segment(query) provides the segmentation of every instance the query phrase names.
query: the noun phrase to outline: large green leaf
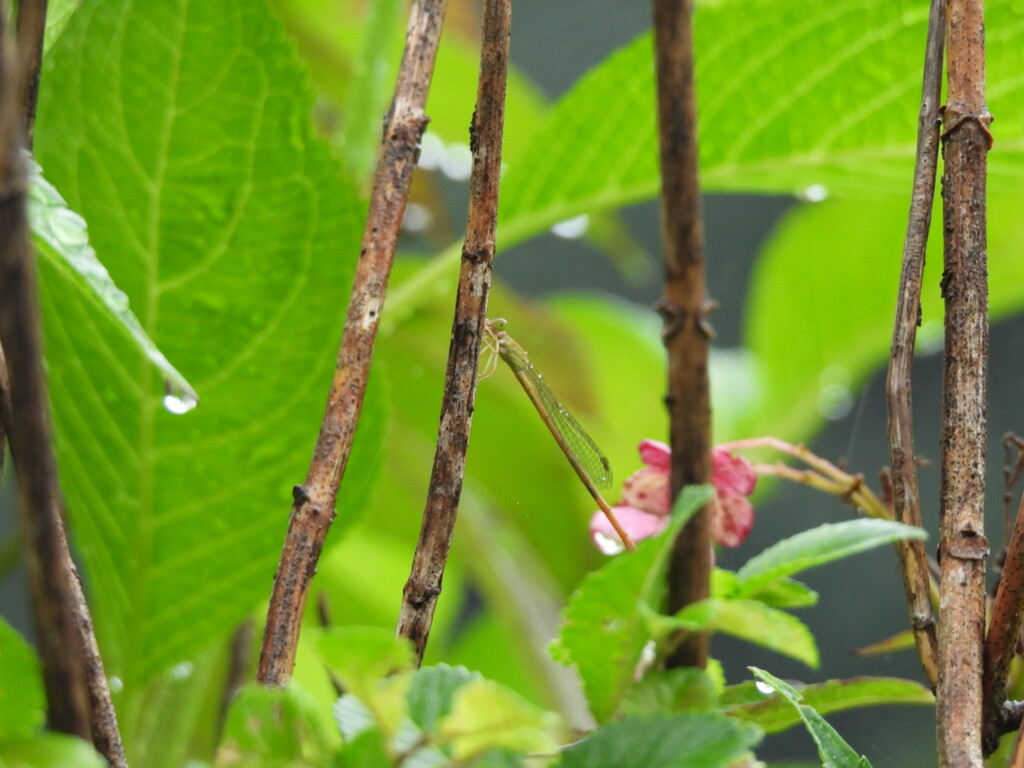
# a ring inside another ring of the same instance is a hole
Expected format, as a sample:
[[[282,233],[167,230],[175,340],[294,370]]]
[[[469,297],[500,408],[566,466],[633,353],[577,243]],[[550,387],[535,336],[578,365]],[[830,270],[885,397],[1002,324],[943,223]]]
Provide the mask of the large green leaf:
[[[846,0],[810,7],[800,0],[763,0],[743,4],[729,0],[699,5],[695,20],[702,184],[709,190],[790,192],[821,184],[835,193],[873,196],[908,190],[913,157],[928,3]],[[569,217],[654,197],[658,182],[654,110],[653,61],[650,38],[646,35],[605,60],[561,100],[527,146],[509,158],[502,196],[502,236],[505,246]],[[988,97],[994,115],[1015,113],[1021,90],[1018,54],[1024,35],[1024,9],[1018,0],[997,0],[986,5]],[[994,182],[1019,186],[1024,174],[1024,129],[1018,120],[1001,128],[990,165]],[[736,24],[736,13],[742,12],[746,23]]]
[[[751,668],[755,675],[764,683],[772,688],[796,710],[817,745],[823,768],[872,768],[866,758],[857,754],[813,707],[803,702],[800,692],[792,686],[762,670],[755,668]]]
[[[924,530],[887,520],[869,519],[857,519],[834,524],[826,524],[798,533],[771,546],[752,558],[740,568],[737,574],[739,581],[737,597],[754,595],[775,580],[885,544],[908,539],[924,539],[927,535]]]
[[[71,765],[75,768],[104,768],[109,765],[106,760],[98,754],[88,742],[75,737],[57,733],[42,733],[33,737],[0,744],[0,765],[4,768],[67,768]]]
[[[38,660],[33,649],[23,637],[4,620],[0,618],[0,741],[28,737],[43,726],[45,718],[45,699]]]
[[[720,715],[683,713],[675,715],[660,714],[648,717],[630,717],[604,727],[566,750],[556,768],[621,768],[625,766],[649,768],[727,768],[761,739],[760,729]]]
[[[42,263],[41,291],[59,459],[75,539],[87,566],[98,631],[110,673],[121,678],[131,700],[155,674],[194,655],[241,620],[268,591],[287,520],[291,486],[302,480],[330,378],[351,267],[358,250],[358,201],[326,147],[311,137],[307,122],[313,100],[294,54],[263,1],[205,2],[119,0],[82,6],[46,59],[35,150],[49,178],[88,223],[93,248],[130,300],[146,332],[193,382],[204,403],[192,413],[176,417],[162,409],[163,386],[137,348],[125,341],[62,273]],[[339,507],[347,516],[359,510],[352,492],[368,469],[356,456]],[[365,424],[358,441],[365,446],[375,431]]]
[[[824,681],[799,687],[800,699],[821,714],[868,706],[889,706],[900,704],[934,705],[934,697],[930,691],[917,682],[895,678],[860,677],[849,679]],[[778,694],[766,696],[753,681],[728,687],[721,694],[719,706],[730,715],[756,723],[768,732],[782,731],[800,722],[800,715],[785,698]]]
[[[192,387],[156,347],[130,309],[128,297],[116,286],[89,243],[87,227],[83,219],[68,207],[61,195],[43,176],[38,164],[29,160],[30,180],[28,214],[38,256],[49,261],[48,268],[64,272],[63,277],[68,283],[77,285],[84,301],[94,300],[98,309],[109,314],[114,323],[160,372],[166,392],[166,404],[178,411],[188,411],[197,404],[197,395]]]
[[[701,631],[721,632],[762,646],[797,659],[812,667],[818,667],[819,655],[814,637],[804,623],[790,614],[767,605],[757,600],[709,598],[687,605],[666,623],[692,632]]]
[[[598,721],[605,721],[613,716],[634,679],[634,673],[644,647],[653,638],[648,619],[651,611],[660,609],[665,590],[664,575],[675,536],[690,517],[708,501],[710,490],[707,486],[686,487],[677,500],[671,523],[660,536],[640,543],[635,553],[620,556],[601,569],[587,576],[564,610],[562,626],[551,653],[557,660],[575,665],[580,674],[592,713]]]

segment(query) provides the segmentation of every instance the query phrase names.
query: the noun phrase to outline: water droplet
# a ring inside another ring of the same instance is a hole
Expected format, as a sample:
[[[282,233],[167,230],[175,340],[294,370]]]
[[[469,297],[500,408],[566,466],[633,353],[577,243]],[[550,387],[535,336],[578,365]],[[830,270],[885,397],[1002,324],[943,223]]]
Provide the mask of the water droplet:
[[[403,229],[409,232],[417,233],[426,230],[432,223],[433,217],[429,209],[423,205],[416,203],[409,203],[406,208],[403,218],[402,225]]]
[[[775,689],[771,686],[764,682],[759,680],[755,682],[755,686],[757,690],[761,693],[765,695],[770,695],[775,693]]]
[[[551,232],[557,236],[564,239],[578,239],[588,232],[589,224],[589,215],[583,213],[582,215],[567,219],[557,223],[551,227]]]
[[[178,681],[187,679],[194,673],[194,666],[192,662],[186,661],[178,664],[172,667],[168,670],[167,675],[170,679]]]
[[[593,532],[593,539],[596,547],[602,554],[609,555],[613,555],[618,554],[624,551],[624,546],[621,540],[617,537],[608,536],[600,532]]]
[[[109,677],[108,680],[108,686],[111,693],[120,693],[123,689],[123,681],[118,677]]]
[[[446,153],[444,142],[437,134],[428,131],[422,137],[420,147],[420,153],[418,163],[418,167],[427,170],[435,170],[441,167]]]
[[[181,415],[187,413],[195,408],[198,404],[198,397],[192,392],[176,391],[178,392],[169,392],[164,396],[163,401],[164,408],[170,413],[176,415]]]
[[[472,154],[469,145],[458,143],[447,145],[441,167],[441,171],[452,180],[459,181],[464,181],[469,178],[472,168]]]
[[[829,195],[829,190],[824,184],[813,184],[808,186],[799,193],[799,197],[805,201],[813,203],[824,201]]]
[[[848,415],[852,409],[854,400],[849,388],[838,384],[833,384],[822,387],[819,391],[817,401],[819,413],[828,420],[839,420]]]

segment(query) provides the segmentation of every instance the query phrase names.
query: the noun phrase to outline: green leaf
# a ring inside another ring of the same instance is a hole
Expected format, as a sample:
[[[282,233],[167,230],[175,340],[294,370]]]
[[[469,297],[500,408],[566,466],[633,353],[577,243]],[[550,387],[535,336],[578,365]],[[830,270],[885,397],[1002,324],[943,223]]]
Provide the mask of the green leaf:
[[[797,580],[782,578],[772,581],[750,596],[767,605],[777,608],[787,608],[808,607],[818,604],[819,594]],[[736,598],[743,590],[742,582],[734,572],[716,568],[712,572],[712,581],[711,596],[715,598]]]
[[[450,712],[456,692],[467,683],[480,678],[480,674],[471,672],[464,667],[453,667],[443,664],[420,669],[416,674],[408,692],[409,713],[413,721],[419,728],[428,733],[434,730],[439,720]]]
[[[907,539],[924,539],[928,536],[924,530],[885,520],[863,518],[834,524],[825,524],[799,533],[775,544],[749,560],[737,573],[740,581],[738,596],[749,596],[755,594],[777,579],[874,548],[881,545]]]
[[[855,708],[904,704],[934,705],[934,697],[928,689],[916,682],[897,678],[859,677],[841,680],[832,680],[800,686],[798,690],[802,701],[822,715]],[[767,696],[752,682],[726,687],[720,698],[719,705],[725,713],[755,723],[769,733],[785,730],[800,722],[800,715],[785,698],[778,694]]]
[[[0,764],[5,768],[107,768],[108,762],[96,752],[91,744],[78,738],[58,733],[42,733],[31,738],[0,742]],[[10,713],[4,711],[5,716]]]
[[[761,737],[760,729],[719,715],[685,713],[674,715],[656,715],[648,717],[629,717],[601,728],[565,751],[561,760],[556,764],[557,768],[622,768],[629,766],[648,768],[724,768],[759,742]]]
[[[751,667],[755,676],[776,690],[784,700],[796,710],[817,745],[819,754],[823,762],[823,768],[870,768],[870,764],[866,758],[858,755],[838,734],[813,707],[801,703],[802,699],[801,695],[795,688],[764,671],[757,668]]]
[[[450,712],[438,724],[438,738],[446,744],[453,758],[459,762],[479,756],[492,749],[506,749],[521,753],[551,751],[557,744],[554,734],[558,725],[558,716],[535,706],[510,689],[488,680],[474,679],[457,689]]]
[[[44,725],[46,704],[39,663],[34,650],[15,629],[0,617],[0,742],[14,739],[27,738]]]
[[[339,757],[340,768],[393,768],[394,763],[388,754],[382,734],[375,729],[368,729],[361,733],[351,741],[347,742]]]
[[[325,725],[310,698],[293,685],[283,688],[251,684],[241,690],[234,698],[229,709],[220,751],[231,758],[222,764],[244,768],[262,768],[266,766],[313,767],[326,764],[330,752]]]
[[[377,685],[383,678],[413,669],[413,656],[411,647],[405,638],[396,637],[393,631],[375,627],[333,627],[318,631],[317,641],[321,656],[328,667],[339,679],[346,690],[368,703]]]
[[[105,312],[130,343],[136,345],[147,360],[155,366],[163,378],[165,391],[176,409],[189,410],[197,405],[198,395],[180,372],[175,369],[144,331],[138,319],[130,310],[128,297],[116,286],[91,246],[85,221],[69,207],[58,191],[45,178],[37,163],[30,159],[29,164],[30,179],[28,213],[36,250],[40,257],[49,261],[50,267],[61,272],[65,281],[76,286],[81,293],[83,302],[92,302],[100,313]]]
[[[307,121],[314,102],[293,51],[264,2],[177,3],[170,0],[118,0],[82,6],[45,62],[35,148],[49,179],[89,224],[90,241],[118,286],[128,295],[145,331],[201,392],[204,405],[183,417],[163,409],[163,387],[140,351],[57,270],[41,261],[41,293],[60,470],[71,521],[96,600],[95,620],[109,673],[123,679],[122,712],[130,730],[147,681],[229,633],[267,593],[284,534],[291,487],[304,476],[331,374],[359,232],[357,197],[325,145],[311,136]],[[379,431],[363,423],[337,508],[346,516],[359,512],[358,478],[367,476]]]
[[[698,5],[695,20],[702,186],[708,191],[794,192],[816,184],[842,195],[906,194],[913,167],[916,120],[920,97],[920,63],[925,37],[928,3],[896,4],[878,0],[847,0],[809,8],[800,0],[765,0],[745,5],[727,1]],[[508,157],[502,195],[502,239],[505,247],[573,216],[624,205],[653,197],[657,190],[653,57],[648,34],[607,58],[560,100],[528,145]],[[999,0],[986,5],[988,95],[992,112],[1013,114],[1021,92],[1017,59],[1022,40],[1019,5],[1013,0]],[[1024,170],[1024,127],[1014,123],[998,134],[999,151],[989,161],[993,184],[1018,184]],[[735,24],[738,8],[750,17],[749,24]]]
[[[815,669],[819,663],[819,655],[814,636],[803,622],[788,613],[772,608],[757,600],[709,598],[686,606],[670,620],[682,628],[692,632],[703,631],[722,632],[797,659]]]
[[[644,647],[651,638],[646,612],[660,609],[664,594],[664,573],[675,536],[689,518],[709,500],[711,492],[707,486],[692,486],[684,489],[677,502],[672,521],[664,533],[658,537],[640,542],[635,553],[620,556],[585,578],[563,612],[563,622],[557,639],[552,646],[552,655],[558,661],[577,666],[592,713],[600,723],[614,715],[623,696],[632,683],[634,671]]]
[[[697,711],[707,711],[715,708],[718,701],[718,686],[714,679],[706,671],[693,668],[677,668],[665,670],[651,670],[630,689],[622,703],[622,711],[628,715],[649,715],[664,712]]]
[[[71,18],[83,0],[48,0],[46,11],[46,28],[44,34],[44,51],[48,51],[57,40],[63,32]]]

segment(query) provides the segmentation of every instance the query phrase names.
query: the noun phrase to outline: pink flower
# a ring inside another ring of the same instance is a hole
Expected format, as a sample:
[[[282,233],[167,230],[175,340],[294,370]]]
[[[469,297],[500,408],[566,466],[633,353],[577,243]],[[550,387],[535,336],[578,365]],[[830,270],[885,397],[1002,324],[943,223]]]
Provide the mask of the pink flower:
[[[637,541],[660,533],[667,525],[671,505],[670,482],[671,447],[663,443],[645,439],[639,443],[639,453],[646,466],[633,473],[623,484],[622,505],[612,509],[619,521],[633,539]],[[711,533],[714,541],[722,546],[737,547],[744,541],[753,524],[753,508],[747,497],[753,492],[756,482],[756,473],[748,461],[723,449],[712,448],[712,482],[716,489]],[[590,533],[598,549],[609,554],[622,550],[618,538],[603,514],[599,511],[591,518]]]

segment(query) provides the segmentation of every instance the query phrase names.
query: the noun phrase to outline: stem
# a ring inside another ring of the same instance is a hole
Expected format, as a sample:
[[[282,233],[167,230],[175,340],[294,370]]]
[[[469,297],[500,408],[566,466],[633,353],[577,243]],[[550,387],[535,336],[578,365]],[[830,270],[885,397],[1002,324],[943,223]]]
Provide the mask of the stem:
[[[439,429],[430,483],[419,538],[405,589],[396,634],[412,641],[418,663],[422,660],[442,582],[461,495],[478,375],[480,350],[485,329],[487,302],[495,245],[510,30],[510,0],[486,0],[484,12],[480,73],[476,107],[470,132],[473,159],[467,227],[458,287]]]
[[[940,582],[942,599],[939,632],[939,675],[937,691],[937,726],[939,765],[943,768],[982,765],[982,653],[985,603],[984,580],[988,543],[983,533],[988,337],[988,307],[986,253],[986,158],[991,138],[987,126],[991,119],[984,100],[984,29],[982,0],[948,0],[946,19],[948,102],[943,115],[945,171],[943,181],[945,242],[942,293],[945,300],[945,343],[941,443]]]
[[[1016,650],[1018,634],[1024,614],[1024,497],[1022,497],[991,612],[991,617],[984,645],[984,744],[986,753],[991,753],[998,745],[998,738],[1006,731],[1000,730],[999,714],[1006,699],[1006,685],[1009,668]]]
[[[916,330],[920,321],[922,276],[934,197],[939,138],[944,26],[944,0],[932,0],[928,27],[912,197],[903,252],[903,261],[887,379],[888,436],[889,441],[893,505],[896,521],[920,527],[922,519],[914,448],[911,381]],[[934,616],[930,595],[930,579],[923,541],[915,540],[897,543],[911,624],[919,656],[930,684],[934,689],[938,674],[938,650]]]
[[[445,0],[417,0],[412,7],[407,37],[392,104],[386,116],[381,155],[376,168],[371,199],[336,368],[324,416],[305,483],[293,490],[294,502],[269,605],[257,678],[266,685],[284,685],[292,674],[301,621],[311,580],[333,517],[337,493],[349,457],[365,393],[371,357],[420,140],[428,120],[423,111],[431,81],[445,7]]]
[[[17,99],[18,65],[6,34],[0,29],[0,347],[0,359],[9,374],[9,392],[0,394],[0,419],[7,434],[16,471],[21,527],[25,544],[25,556],[48,703],[48,717],[50,728],[84,737],[90,734],[96,748],[114,768],[126,766],[115,714],[82,587],[68,547],[63,518],[63,506],[52,443],[40,333],[36,265],[26,218],[26,173],[22,145],[25,114]]]
[[[693,68],[693,0],[654,0],[655,57],[658,95],[662,229],[666,281],[664,297],[658,305],[665,318],[663,337],[668,353],[668,403],[672,454],[671,487],[674,499],[686,485],[710,482],[710,405],[707,369],[711,331],[705,317],[711,305],[705,292],[704,249],[698,172],[697,131]],[[668,571],[668,609],[672,613],[709,595],[711,562],[710,510],[707,506],[688,522],[674,543]],[[708,633],[691,633],[686,636],[668,660],[669,666],[705,666],[709,647]]]
[[[16,25],[17,31],[20,81],[18,91],[18,102],[21,106],[25,120],[24,125],[25,144],[30,150],[33,144],[34,124],[43,52],[48,0],[19,0],[18,4]]]

